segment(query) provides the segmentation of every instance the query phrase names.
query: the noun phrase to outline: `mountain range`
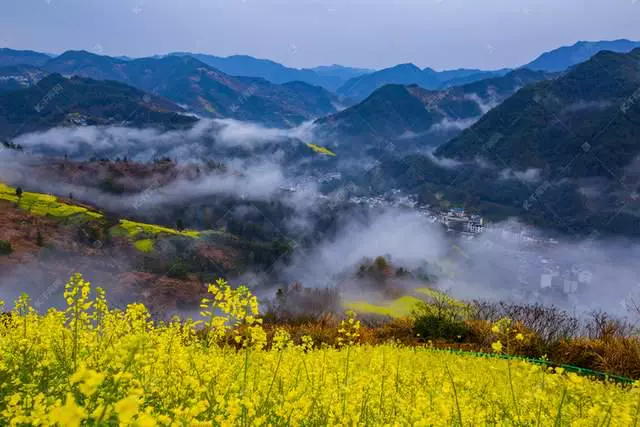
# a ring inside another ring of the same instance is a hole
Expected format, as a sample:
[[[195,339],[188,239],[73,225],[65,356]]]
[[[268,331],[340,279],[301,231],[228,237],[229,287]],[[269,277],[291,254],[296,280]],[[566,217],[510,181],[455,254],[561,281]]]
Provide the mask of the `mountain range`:
[[[452,85],[468,83],[490,77],[503,75],[510,70],[507,69],[492,71],[485,71],[473,69],[461,69],[438,72],[430,68],[421,69],[413,64],[401,64],[393,67],[352,78],[337,90],[338,94],[350,98],[361,100],[365,98],[377,89],[387,84],[417,85],[425,89],[439,89]]]
[[[418,84],[427,89],[439,89],[445,86],[456,86],[485,78],[494,74],[505,74],[508,69],[490,71],[464,68],[440,71],[436,71],[430,68],[421,69],[412,64],[402,64],[379,70],[349,67],[340,65],[320,66],[312,68],[297,68],[289,67],[267,59],[261,59],[245,55],[237,55],[222,57],[208,54],[184,52],[173,52],[165,55],[156,55],[151,58],[159,59],[169,56],[191,56],[212,67],[232,76],[261,77],[273,83],[280,84],[292,81],[301,81],[339,93],[363,99],[383,84]],[[555,72],[564,71],[572,66],[585,61],[598,52],[604,50],[625,53],[640,46],[640,42],[623,39],[608,41],[578,41],[574,45],[560,47],[544,53],[522,67],[540,71]],[[56,55],[23,50],[0,49],[0,67],[22,64],[40,66]],[[117,56],[113,58],[123,61],[130,61],[136,59],[125,56]],[[369,86],[366,90],[362,88],[358,89],[359,84]],[[367,76],[363,82],[357,79],[362,76]]]
[[[114,81],[101,81],[79,77],[65,78],[58,74],[52,74],[39,81],[36,85],[23,89],[0,94],[0,137],[11,138],[18,134],[49,129],[53,127],[64,126],[105,125],[154,126],[168,128],[173,128],[194,123],[196,119],[184,114],[184,110],[172,102]]]
[[[195,54],[187,52],[175,52],[168,55],[191,56],[216,69],[233,76],[261,77],[273,83],[280,84],[295,81],[299,81],[324,88],[334,92],[349,79],[372,72],[374,70],[346,67],[338,65],[324,66],[308,69],[300,69],[288,67],[273,61],[265,59],[260,59],[245,55],[236,55],[225,57],[203,54]]]
[[[164,97],[203,117],[226,118],[259,122],[271,126],[290,127],[319,116],[335,112],[340,102],[337,96],[322,88],[299,82],[277,85],[261,78],[245,77],[233,77],[207,65],[190,56],[170,56],[159,58],[146,58],[131,60],[123,60],[82,51],[69,51],[41,65],[42,70],[67,76],[80,76],[98,80],[112,80],[127,84],[141,90]]]
[[[570,46],[566,46],[544,53],[533,61],[523,66],[535,70],[551,72],[556,72],[563,71],[575,65],[586,61],[599,52],[603,50],[621,53],[627,53],[640,46],[640,41],[632,41],[625,39],[620,39],[611,41],[579,41]]]
[[[496,76],[507,74],[511,69],[488,70],[470,69],[460,69],[437,71],[430,68],[421,69],[413,64],[401,64],[393,67],[354,77],[337,89],[338,94],[352,99],[361,100],[365,98],[378,88],[386,84],[418,85],[426,89],[440,89],[454,86],[458,86]],[[640,41],[632,41],[624,39],[610,41],[580,41],[571,46],[564,46],[544,53],[533,61],[521,67],[539,71],[552,72],[560,72],[589,59],[598,52],[605,50],[622,53],[626,53],[637,47],[640,47]]]
[[[18,51],[10,51],[0,75],[0,136],[10,138],[15,134],[54,127],[94,124],[127,124],[170,128],[188,125],[197,119],[192,115],[253,121],[271,126],[288,127],[313,119],[314,143],[325,145],[339,155],[336,162],[327,165],[334,167],[341,161],[375,159],[381,163],[367,175],[368,186],[383,191],[396,187],[417,194],[422,202],[435,205],[462,204],[495,219],[518,215],[536,224],[561,228],[565,231],[592,229],[628,233],[640,218],[640,159],[640,47],[627,53],[604,50],[589,55],[607,44],[579,43],[571,47],[559,49],[532,62],[531,68],[561,70],[556,72],[538,71],[526,67],[490,72],[491,77],[450,87],[447,82],[473,80],[483,73],[476,70],[457,70],[438,73],[409,65],[396,66],[389,77],[403,79],[403,72],[421,80],[421,84],[386,84],[378,77],[387,70],[354,77],[373,86],[381,85],[362,101],[339,111],[344,99],[321,87],[298,81],[276,84],[260,77],[232,76],[192,57],[178,54],[154,58],[120,59],[73,50],[35,65],[15,65]],[[633,43],[615,40],[616,50],[625,51]],[[42,61],[44,57],[27,52],[24,60]],[[583,54],[591,59],[574,64]],[[435,90],[424,87],[438,84],[444,86]],[[340,67],[325,72],[344,72]]]
[[[26,50],[17,50],[6,48],[0,48],[0,67],[3,67],[19,65],[26,65],[39,66],[51,59],[51,56],[43,53]]]
[[[638,235],[640,222],[640,161],[640,48],[627,53],[603,51],[559,77],[526,86],[487,113],[474,124],[435,151],[435,157],[413,156],[400,161],[390,161],[376,172],[378,184],[391,181],[420,195],[424,202],[436,204],[446,202],[471,206],[497,218],[520,216],[540,225],[555,227],[569,232],[586,233],[595,230]]]
[[[316,120],[315,134],[331,148],[343,154],[347,151],[361,153],[363,149],[391,150],[398,154],[414,150],[425,150],[441,144],[475,122],[484,114],[510,96],[523,86],[553,77],[546,73],[522,69],[517,69],[503,76],[489,78],[472,83],[441,90],[427,90],[417,85],[386,85],[376,90],[364,101],[335,114]]]
[[[114,80],[165,98],[202,117],[227,118],[257,122],[268,126],[289,127],[332,114],[359,101],[368,101],[338,117],[329,117],[330,121],[338,120],[343,128],[342,119],[357,112],[365,115],[364,120],[371,121],[366,110],[380,108],[369,105],[386,100],[377,94],[370,100],[366,99],[385,84],[416,85],[410,92],[416,94],[421,90],[439,91],[509,74],[509,69],[486,71],[475,69],[461,69],[438,71],[428,68],[421,69],[410,63],[376,71],[334,65],[305,69],[290,68],[272,61],[241,55],[227,57],[179,52],[147,58],[112,57],[81,51],[68,51],[58,56],[30,51],[0,49],[0,92],[24,88],[35,83],[49,73],[57,73],[67,76],[75,75],[98,80]],[[624,52],[639,44],[625,39],[607,42],[581,42],[545,53],[524,67],[549,72],[561,72],[603,49]],[[376,134],[395,133],[396,129],[404,128],[408,135],[423,132],[435,123],[427,120],[417,124],[417,117],[428,113],[416,110],[416,116],[405,120],[414,121],[414,125],[391,125],[380,123],[373,126],[388,128],[383,132],[376,128]],[[442,94],[422,94],[416,98],[439,98]],[[466,119],[471,113],[463,113],[455,117]],[[393,89],[387,89],[387,94],[392,95]],[[381,117],[383,123],[389,118]]]

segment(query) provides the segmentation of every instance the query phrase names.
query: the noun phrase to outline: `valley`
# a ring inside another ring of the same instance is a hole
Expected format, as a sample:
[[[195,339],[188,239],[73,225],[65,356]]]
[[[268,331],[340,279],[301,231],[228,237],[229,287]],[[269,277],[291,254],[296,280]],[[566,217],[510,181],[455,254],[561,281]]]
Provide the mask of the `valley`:
[[[14,426],[504,426],[635,426],[640,424],[640,40],[637,2],[523,2],[271,1],[50,1],[5,3],[0,8],[0,425]]]
[[[48,193],[99,212],[94,220],[108,224],[79,227],[102,246],[107,236],[117,242],[129,234],[128,262],[120,273],[166,275],[180,267],[184,279],[212,280],[216,275],[244,281],[249,277],[268,294],[284,284],[300,281],[306,286],[336,287],[349,294],[349,273],[365,257],[395,256],[397,243],[380,241],[369,248],[357,248],[346,264],[316,267],[323,273],[300,272],[345,234],[366,235],[381,222],[398,215],[425,227],[427,251],[401,256],[402,268],[419,269],[427,265],[438,283],[423,283],[480,298],[496,292],[494,279],[470,253],[486,248],[488,257],[500,258],[502,250],[519,263],[497,269],[502,279],[509,278],[512,297],[571,306],[582,305],[576,283],[586,288],[584,262],[553,259],[558,247],[580,245],[583,238],[605,239],[637,232],[633,193],[633,152],[635,126],[638,50],[605,51],[563,70],[543,66],[483,73],[479,70],[428,71],[441,83],[396,79],[393,73],[363,73],[358,78],[380,79],[391,84],[377,86],[360,102],[336,108],[350,97],[313,85],[312,71],[301,73],[249,58],[220,58],[182,53],[138,59],[110,57],[72,50],[55,57],[5,50],[2,59],[7,90],[0,97],[0,133],[5,137],[0,178],[7,185],[36,193]],[[586,188],[614,188],[607,198],[594,198]],[[124,220],[153,225],[132,234],[132,226],[123,228]],[[87,239],[64,225],[64,239]],[[582,126],[569,131],[569,143],[556,127]],[[287,73],[303,77],[310,82],[285,81]],[[281,77],[257,75],[263,65]],[[237,74],[251,65],[256,71],[247,78]],[[56,250],[68,246],[55,238],[49,245]],[[472,292],[466,282],[474,280],[484,283]],[[568,161],[573,171],[562,169]],[[175,259],[176,246],[183,255]],[[275,110],[267,102],[279,103]]]

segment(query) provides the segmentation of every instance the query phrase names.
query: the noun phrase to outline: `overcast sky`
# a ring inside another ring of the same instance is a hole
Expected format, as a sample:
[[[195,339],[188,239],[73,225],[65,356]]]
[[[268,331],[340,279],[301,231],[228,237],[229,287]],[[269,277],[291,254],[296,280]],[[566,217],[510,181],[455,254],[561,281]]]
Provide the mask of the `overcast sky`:
[[[494,68],[518,66],[528,62],[542,52],[578,41],[623,38],[640,40],[640,0],[0,0],[0,46],[58,53],[68,49],[82,49],[110,55],[142,56],[179,50],[223,55],[243,54],[272,59],[290,66],[303,67],[335,63],[354,66],[381,68],[404,62],[440,69],[462,67]]]

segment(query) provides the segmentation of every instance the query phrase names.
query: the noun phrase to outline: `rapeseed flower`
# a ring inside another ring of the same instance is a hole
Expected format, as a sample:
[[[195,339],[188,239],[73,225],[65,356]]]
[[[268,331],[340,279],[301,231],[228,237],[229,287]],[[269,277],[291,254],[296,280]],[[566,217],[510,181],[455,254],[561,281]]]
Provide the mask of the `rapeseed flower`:
[[[261,326],[258,301],[246,287],[233,289],[222,279],[209,287],[210,296],[202,302],[202,310],[208,314],[203,322],[175,319],[165,323],[153,322],[143,304],[131,304],[123,310],[110,309],[103,290],[91,296],[91,285],[76,274],[64,291],[70,305],[63,311],[53,310],[41,315],[36,313],[26,295],[19,298],[14,307],[11,322],[0,322],[0,425],[136,425],[140,426],[207,425],[414,425],[437,426],[464,425],[633,425],[640,421],[637,409],[640,388],[617,385],[522,362],[451,354],[435,350],[432,346],[409,348],[391,343],[377,346],[359,345],[360,323],[352,312],[339,324],[340,347],[317,346],[311,336],[300,337],[301,345],[294,345],[292,336],[280,328],[270,340]],[[519,327],[506,319],[495,323],[493,352],[510,353],[510,346],[526,340]],[[238,345],[231,345],[234,336]]]

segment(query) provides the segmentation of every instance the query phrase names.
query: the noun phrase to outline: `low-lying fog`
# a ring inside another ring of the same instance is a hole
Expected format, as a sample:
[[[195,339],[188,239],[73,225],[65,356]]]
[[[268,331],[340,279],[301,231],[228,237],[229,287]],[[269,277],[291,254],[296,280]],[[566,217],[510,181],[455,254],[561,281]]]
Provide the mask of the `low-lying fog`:
[[[297,282],[309,287],[343,286],[345,295],[367,295],[360,289],[349,289],[349,282],[342,279],[346,272],[355,272],[363,259],[384,255],[396,266],[411,270],[428,268],[435,281],[432,285],[448,291],[455,297],[467,299],[495,299],[523,302],[541,301],[574,310],[578,313],[599,309],[625,316],[628,303],[640,300],[640,245],[635,241],[602,237],[579,240],[571,236],[563,240],[548,239],[542,231],[528,229],[514,220],[493,225],[476,238],[457,237],[447,233],[422,211],[389,207],[375,208],[365,217],[342,217],[337,233],[315,242],[310,248],[297,245],[290,263],[273,265],[282,281]],[[22,136],[13,141],[25,147],[23,154],[0,148],[0,180],[15,185],[21,185],[28,191],[48,192],[64,196],[70,193],[101,208],[116,210],[123,206],[129,210],[140,205],[141,199],[150,206],[189,204],[192,199],[223,194],[241,196],[245,202],[279,200],[295,207],[296,216],[290,219],[293,228],[305,227],[309,212],[326,207],[327,197],[320,195],[315,185],[299,175],[297,179],[308,183],[294,192],[282,192],[282,188],[292,184],[285,153],[294,139],[308,135],[312,128],[308,125],[292,130],[275,130],[233,121],[206,121],[187,131],[162,132],[147,129],[103,128],[54,129],[47,132]],[[228,157],[214,159],[230,166],[226,171],[213,171],[194,180],[176,180],[165,184],[149,186],[138,193],[123,195],[108,194],[89,186],[83,187],[56,180],[39,180],[32,172],[36,166],[54,156],[84,159],[94,156],[111,158],[128,156],[129,161],[148,162],[163,155],[176,159],[179,163],[206,162],[212,142],[230,149],[252,149],[271,143],[283,143],[278,150],[253,158],[244,152],[240,157],[228,152]],[[0,298],[11,299],[18,290],[31,292],[23,278],[26,270],[22,267],[19,277],[3,277],[0,281]],[[31,289],[42,294],[43,288]],[[259,280],[262,272],[254,272]]]

